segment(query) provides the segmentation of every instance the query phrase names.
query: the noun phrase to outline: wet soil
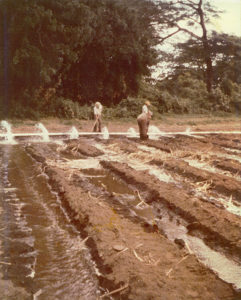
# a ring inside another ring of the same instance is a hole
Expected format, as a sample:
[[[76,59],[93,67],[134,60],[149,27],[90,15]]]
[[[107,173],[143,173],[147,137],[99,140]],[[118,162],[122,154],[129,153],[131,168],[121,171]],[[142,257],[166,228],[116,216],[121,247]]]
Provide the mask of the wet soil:
[[[71,213],[71,218],[88,238],[86,244],[92,251],[92,258],[96,261],[100,274],[100,284],[107,286],[109,290],[121,289],[113,295],[114,299],[233,299],[239,299],[241,295],[239,291],[219,278],[215,273],[203,265],[192,252],[183,240],[170,241],[159,226],[151,208],[150,222],[146,222],[138,215],[128,215],[125,209],[128,205],[127,197],[121,206],[116,203],[119,198],[120,190],[108,187],[109,178],[106,182],[102,180],[98,181],[99,176],[103,176],[103,171],[89,168],[88,172],[80,166],[70,170],[69,165],[64,164],[65,158],[56,147],[40,144],[26,147],[26,151],[43,166],[44,172],[49,176],[49,184],[58,193],[66,207]],[[194,196],[190,190],[186,190],[185,183],[181,184],[168,183],[161,181],[147,171],[133,169],[126,163],[114,161],[106,152],[110,149],[125,154],[127,158],[134,153],[139,151],[140,142],[136,140],[114,139],[107,142],[95,141],[107,150],[98,153],[106,153],[104,158],[100,156],[99,160],[103,168],[123,186],[125,185],[131,196],[138,195],[138,201],[143,201],[144,206],[158,203],[162,204],[171,215],[179,216],[188,230],[188,234],[200,238],[211,248],[240,263],[241,243],[241,226],[240,217],[214,205]],[[152,141],[142,142],[141,145],[154,147],[159,149],[168,155],[174,155],[179,148],[175,149],[170,147],[175,139],[171,138],[160,141]],[[85,153],[86,159],[88,164],[87,158],[100,150],[94,147],[94,140],[71,141],[70,152],[81,144],[81,154]],[[190,166],[186,163],[172,160],[159,164],[159,168],[167,168],[170,162],[170,170],[178,173],[176,167],[182,166],[182,173],[186,173]],[[183,150],[188,151],[205,149],[203,143],[192,141],[185,146],[186,138],[179,137],[177,144],[183,143]],[[218,146],[214,145],[211,150],[223,152]],[[163,143],[172,150],[169,152],[162,149]],[[143,150],[141,155],[148,156],[148,151]],[[225,186],[226,181],[222,180],[219,186]],[[209,174],[213,182],[216,174]],[[231,183],[235,185],[235,180]],[[192,143],[193,147],[189,148]]]
[[[239,162],[231,160],[232,159],[224,159],[221,161],[217,159],[215,159],[212,163],[214,166],[218,168],[223,170],[228,171],[236,175],[237,175],[241,176],[241,164]]]
[[[228,197],[232,196],[234,198],[238,201],[241,201],[241,182],[225,175],[219,174],[215,174],[211,172],[204,170],[199,169],[195,167],[190,166],[187,162],[173,159],[163,161],[161,160],[153,160],[152,163],[165,168],[165,169],[170,170],[181,175],[181,176],[186,177],[191,179],[195,182],[209,182],[209,189],[214,189],[220,193],[224,193]]]

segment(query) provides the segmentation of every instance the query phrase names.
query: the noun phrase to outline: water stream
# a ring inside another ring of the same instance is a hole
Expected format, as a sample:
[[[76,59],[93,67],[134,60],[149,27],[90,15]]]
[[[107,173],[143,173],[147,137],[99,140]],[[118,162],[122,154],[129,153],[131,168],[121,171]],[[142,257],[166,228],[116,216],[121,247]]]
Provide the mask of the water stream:
[[[57,194],[52,191],[47,183],[45,175],[40,173],[39,166],[33,163],[32,159],[26,154],[21,146],[1,146],[0,151],[0,206],[2,210],[0,221],[2,248],[1,260],[9,264],[3,265],[4,278],[12,280],[17,286],[22,286],[32,295],[38,293],[38,299],[95,299],[99,293],[98,281],[95,264],[91,259],[90,254],[77,229],[71,223],[65,210],[62,206]]]

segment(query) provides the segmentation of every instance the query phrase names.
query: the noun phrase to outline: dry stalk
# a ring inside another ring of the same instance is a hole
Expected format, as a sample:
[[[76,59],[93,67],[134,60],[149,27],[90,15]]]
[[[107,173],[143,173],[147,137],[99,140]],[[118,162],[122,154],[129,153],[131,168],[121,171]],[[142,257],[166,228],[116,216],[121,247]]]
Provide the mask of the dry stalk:
[[[156,266],[157,266],[160,261],[160,257],[158,260],[156,260],[152,257],[150,253],[148,255],[149,264],[148,262],[147,265]]]
[[[11,265],[11,263],[4,262],[0,261],[0,264],[9,265]]]
[[[1,236],[6,239],[11,240],[11,238],[7,237],[4,235],[0,233],[0,237]]]
[[[194,253],[193,252],[190,248],[188,243],[185,241],[185,244],[188,251],[190,255]]]
[[[152,257],[151,256],[150,252],[147,257],[146,255],[144,258],[142,258],[140,257],[135,250],[144,244],[140,244],[138,245],[133,249],[132,250],[136,258],[140,261],[144,263],[145,263],[145,265],[153,266],[157,266],[160,261],[160,259],[156,260]]]
[[[181,258],[172,268],[171,267],[167,273],[166,271],[166,276],[169,277],[170,277],[171,272],[173,271],[175,267],[176,267],[182,262],[187,259],[190,254],[188,254]]]
[[[150,206],[142,199],[138,190],[135,191],[135,192],[137,195],[140,201],[136,206],[137,207],[141,206],[143,204],[145,206]]]
[[[133,251],[133,252],[136,257],[139,261],[144,262],[144,260],[138,256],[138,255],[135,250],[134,248]]]
[[[64,158],[60,158],[63,160],[67,162],[70,162],[70,159],[69,159],[62,157]]]
[[[202,192],[207,192],[207,190],[209,190],[211,188],[212,184],[212,179],[210,182],[206,181],[199,182],[193,185],[197,185],[200,187],[197,187],[198,190]],[[205,184],[202,184],[203,183]],[[200,185],[202,186],[199,186]]]
[[[89,238],[89,236],[87,237],[83,240],[80,242],[80,245],[82,250],[85,249],[86,249],[86,245],[85,244],[86,242]]]
[[[119,256],[121,254],[129,249],[129,248],[126,247],[126,248],[116,254],[115,253],[115,257]]]
[[[69,174],[68,180],[70,180],[73,175],[74,171],[73,170],[70,172],[70,176]]]
[[[76,152],[75,150],[74,155],[76,155],[79,149],[79,143],[76,148]]]
[[[101,185],[107,192],[107,186],[105,184],[101,183]]]
[[[90,199],[96,200],[99,205],[103,207],[104,207],[103,203],[102,203],[99,201],[98,200],[103,196],[96,197],[92,196],[90,191],[88,191],[88,195]]]
[[[112,291],[112,292],[105,293],[105,294],[99,297],[99,299],[102,299],[108,296],[112,295],[121,291],[125,289],[130,285],[126,284],[125,285],[117,289]]]

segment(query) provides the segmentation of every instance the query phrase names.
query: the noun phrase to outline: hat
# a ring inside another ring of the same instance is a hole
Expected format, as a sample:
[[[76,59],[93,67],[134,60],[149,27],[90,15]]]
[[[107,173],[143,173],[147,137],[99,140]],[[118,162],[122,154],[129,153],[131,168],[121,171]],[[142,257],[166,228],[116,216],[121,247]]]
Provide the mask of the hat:
[[[150,101],[146,100],[148,101],[145,101],[145,103],[148,107],[149,106],[151,105]]]

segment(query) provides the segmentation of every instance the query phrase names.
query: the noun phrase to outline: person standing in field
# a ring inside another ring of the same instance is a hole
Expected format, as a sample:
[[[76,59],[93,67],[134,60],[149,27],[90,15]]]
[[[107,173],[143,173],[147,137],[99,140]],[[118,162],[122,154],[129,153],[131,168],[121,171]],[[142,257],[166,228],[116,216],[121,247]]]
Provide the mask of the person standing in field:
[[[96,132],[101,132],[101,116],[103,107],[102,106],[100,102],[96,102],[94,108],[94,114],[95,122],[93,127],[93,131]]]
[[[142,113],[137,117],[137,121],[139,129],[140,138],[141,140],[145,140],[148,139],[148,131],[150,120],[152,116],[152,113],[149,108],[151,104],[150,103],[149,101],[146,101],[142,108]]]
[[[150,107],[151,105],[150,101],[145,101],[144,105],[142,107],[142,113],[146,113],[147,115],[147,132],[148,132],[150,121],[152,117],[153,113],[150,111]]]

